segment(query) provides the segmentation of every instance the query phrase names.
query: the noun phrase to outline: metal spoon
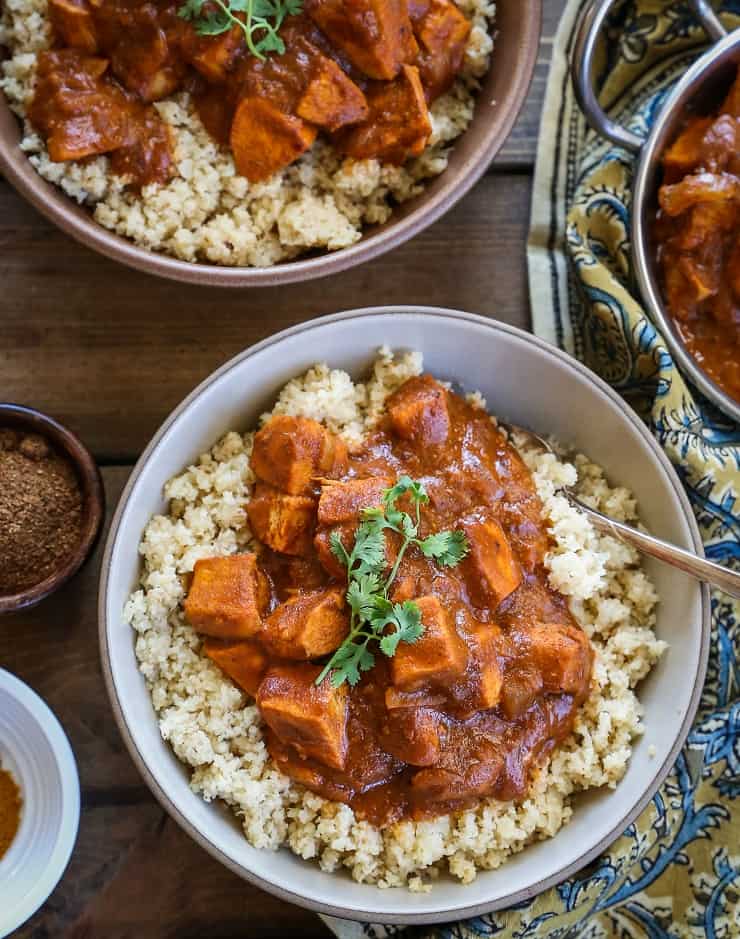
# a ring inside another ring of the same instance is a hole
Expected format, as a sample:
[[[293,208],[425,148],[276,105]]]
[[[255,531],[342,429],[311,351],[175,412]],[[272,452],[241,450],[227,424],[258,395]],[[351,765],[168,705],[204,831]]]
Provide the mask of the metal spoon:
[[[598,531],[612,535],[618,539],[633,546],[643,553],[675,567],[695,578],[715,586],[734,598],[740,598],[740,574],[721,565],[700,557],[694,553],[678,547],[611,518],[583,503],[564,486],[559,486],[556,491],[563,496],[576,508],[586,515]],[[548,452],[557,455],[547,441],[531,431],[514,424],[509,424],[499,420],[498,425],[508,433],[522,434]]]

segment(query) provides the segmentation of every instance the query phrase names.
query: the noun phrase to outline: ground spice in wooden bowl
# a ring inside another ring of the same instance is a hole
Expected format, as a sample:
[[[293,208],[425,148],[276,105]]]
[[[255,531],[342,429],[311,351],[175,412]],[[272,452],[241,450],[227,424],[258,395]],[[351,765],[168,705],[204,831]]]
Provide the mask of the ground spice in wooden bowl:
[[[78,546],[81,540],[83,507],[80,485],[74,468],[68,459],[62,455],[42,436],[11,428],[0,428],[0,595],[15,595],[35,586],[59,569]]]
[[[20,791],[15,781],[10,773],[0,767],[0,859],[4,856],[16,835],[20,822],[22,803]]]

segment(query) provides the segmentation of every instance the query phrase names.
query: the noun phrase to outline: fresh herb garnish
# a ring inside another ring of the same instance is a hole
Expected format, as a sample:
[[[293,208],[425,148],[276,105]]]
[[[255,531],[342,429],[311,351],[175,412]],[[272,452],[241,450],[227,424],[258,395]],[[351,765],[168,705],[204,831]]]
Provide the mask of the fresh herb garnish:
[[[414,643],[424,632],[419,606],[412,600],[393,604],[388,597],[389,590],[397,574],[401,561],[409,546],[414,545],[427,557],[444,566],[454,566],[464,558],[470,548],[463,531],[441,531],[422,539],[418,537],[421,507],[430,500],[423,486],[405,475],[383,493],[383,507],[363,509],[361,523],[356,530],[353,549],[348,552],[336,530],[330,537],[330,547],[333,554],[347,569],[348,587],[346,597],[351,612],[349,633],[315,681],[318,686],[330,672],[332,685],[337,688],[345,681],[354,686],[359,680],[361,673],[374,667],[375,655],[368,645],[375,640],[386,657],[393,657],[400,642]],[[385,564],[385,529],[398,533],[402,540],[395,562],[387,578],[382,577]],[[398,509],[397,502],[403,496],[408,496],[413,506],[414,516]]]
[[[285,45],[278,33],[286,17],[299,14],[302,9],[302,0],[186,0],[178,9],[178,16],[192,22],[197,34],[203,36],[216,36],[228,31],[235,25],[243,31],[250,54],[264,61],[265,53],[274,52],[280,54],[285,53]]]

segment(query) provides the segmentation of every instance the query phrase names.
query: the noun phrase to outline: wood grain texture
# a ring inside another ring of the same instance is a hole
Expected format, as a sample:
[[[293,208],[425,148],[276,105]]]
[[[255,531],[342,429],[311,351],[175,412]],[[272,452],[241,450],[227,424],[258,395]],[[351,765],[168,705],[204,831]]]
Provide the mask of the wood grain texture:
[[[400,303],[448,306],[486,314],[524,327],[529,323],[524,254],[529,212],[530,180],[526,175],[498,174],[487,176],[453,211],[411,242],[373,262],[329,279],[283,287],[242,291],[177,285],[133,271],[100,257],[55,230],[6,189],[0,191],[0,281],[3,285],[0,366],[4,398],[48,411],[79,434],[98,459],[108,463],[134,460],[168,412],[201,380],[232,355],[276,331],[318,315],[360,306]]]
[[[554,39],[564,4],[564,0],[543,0],[542,15],[542,30],[537,60],[528,96],[524,106],[509,137],[491,166],[489,172],[498,172],[510,170],[531,171],[534,165],[540,116]],[[498,0],[499,4],[512,0]]]

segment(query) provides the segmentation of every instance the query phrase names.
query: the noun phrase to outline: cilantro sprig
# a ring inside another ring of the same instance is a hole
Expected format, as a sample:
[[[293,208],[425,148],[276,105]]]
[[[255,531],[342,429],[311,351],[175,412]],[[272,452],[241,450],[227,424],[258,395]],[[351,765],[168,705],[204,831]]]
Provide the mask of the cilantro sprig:
[[[470,548],[463,531],[441,531],[419,539],[421,508],[430,501],[423,484],[405,475],[400,477],[394,486],[383,492],[383,508],[368,508],[363,510],[352,550],[348,552],[336,530],[330,537],[330,547],[333,554],[347,569],[347,602],[350,608],[350,629],[346,638],[327,663],[316,680],[318,686],[329,674],[331,683],[336,688],[346,681],[353,686],[360,680],[361,673],[374,667],[375,655],[369,644],[376,643],[383,654],[393,658],[400,642],[415,643],[423,633],[420,607],[412,600],[392,604],[388,595],[406,551],[413,545],[425,556],[444,566],[456,566],[465,556]],[[388,576],[384,579],[385,557],[385,529],[401,535],[401,542],[395,562]],[[408,496],[413,514],[400,510],[397,503],[403,496]]]
[[[203,36],[216,36],[228,31],[235,25],[243,31],[250,54],[264,61],[266,53],[273,52],[282,55],[285,51],[285,45],[278,33],[286,17],[299,14],[302,9],[302,0],[186,0],[178,9],[178,16],[192,22],[197,34]]]

